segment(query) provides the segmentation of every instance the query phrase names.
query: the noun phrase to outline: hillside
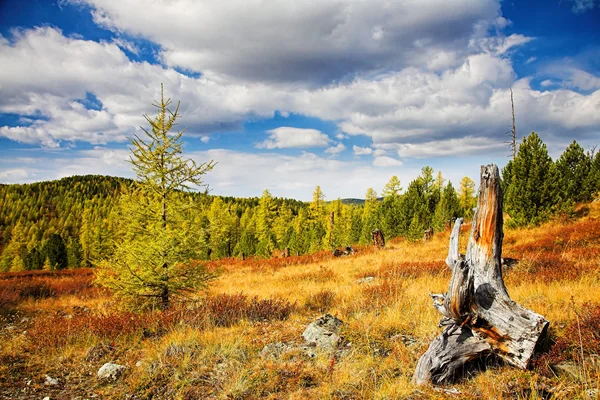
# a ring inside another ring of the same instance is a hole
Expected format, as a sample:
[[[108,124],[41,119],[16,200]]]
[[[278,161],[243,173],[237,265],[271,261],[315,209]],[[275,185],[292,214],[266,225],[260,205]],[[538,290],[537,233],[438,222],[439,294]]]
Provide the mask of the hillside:
[[[0,397],[25,399],[90,397],[115,398],[316,399],[352,399],[437,398],[480,399],[598,398],[600,338],[600,202],[578,209],[576,219],[556,221],[536,228],[505,230],[504,256],[518,260],[505,270],[505,281],[512,299],[544,316],[551,322],[550,337],[530,371],[521,371],[507,366],[493,365],[452,386],[443,388],[415,388],[410,381],[417,360],[438,333],[439,314],[432,308],[428,293],[445,291],[450,275],[443,261],[447,253],[449,231],[438,233],[428,242],[393,241],[380,251],[362,247],[353,257],[333,258],[327,251],[299,257],[269,259],[225,260],[209,264],[222,271],[201,305],[181,305],[165,313],[152,312],[133,314],[120,310],[111,295],[90,285],[94,270],[84,269],[54,272],[34,271],[0,275],[0,306],[3,317],[0,327]],[[326,311],[342,319],[343,353],[334,358],[321,351],[314,359],[299,348],[305,327]],[[100,381],[95,374],[109,360],[128,367],[118,381]],[[45,385],[46,375],[58,380],[57,385]],[[467,238],[469,226],[465,226],[460,234]]]

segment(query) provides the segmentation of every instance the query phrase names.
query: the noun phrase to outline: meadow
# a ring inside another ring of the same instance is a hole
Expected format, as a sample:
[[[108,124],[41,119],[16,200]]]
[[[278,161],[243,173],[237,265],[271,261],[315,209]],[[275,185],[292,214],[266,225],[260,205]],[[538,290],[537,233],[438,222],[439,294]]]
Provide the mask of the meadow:
[[[451,273],[444,262],[448,249],[449,231],[434,234],[433,240],[412,242],[394,238],[382,250],[361,246],[355,255],[336,258],[328,252],[285,258],[224,259],[207,264],[220,272],[201,303],[178,303],[167,311],[125,312],[110,292],[94,285],[94,269],[13,272],[0,275],[0,397],[14,399],[66,399],[107,398],[150,399],[431,399],[574,399],[599,398],[600,380],[600,201],[578,209],[574,217],[560,219],[535,228],[505,229],[503,257],[516,259],[518,263],[505,267],[504,279],[512,299],[550,320],[549,334],[529,370],[524,371],[495,362],[470,373],[457,383],[442,387],[416,387],[410,382],[417,361],[438,332],[439,315],[432,306],[428,293],[440,293],[446,290]],[[326,312],[342,319],[343,355],[320,354],[313,358],[294,350],[277,357],[261,354],[266,344],[281,342],[301,344],[304,327]],[[106,361],[128,366],[124,374],[116,381],[100,381],[95,374]],[[467,223],[461,230],[463,253],[470,227]],[[58,380],[56,385],[46,385],[46,375]]]

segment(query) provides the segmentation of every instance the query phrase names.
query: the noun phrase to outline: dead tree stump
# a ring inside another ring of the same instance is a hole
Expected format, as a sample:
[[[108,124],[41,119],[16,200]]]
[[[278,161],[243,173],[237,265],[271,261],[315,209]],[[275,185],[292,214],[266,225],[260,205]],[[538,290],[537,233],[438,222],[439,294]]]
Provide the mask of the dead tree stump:
[[[545,318],[511,300],[503,282],[501,260],[503,233],[502,196],[498,169],[496,165],[481,166],[481,181],[477,208],[474,215],[466,256],[459,255],[459,235],[462,218],[456,220],[450,239],[450,245],[446,263],[453,272],[447,293],[431,295],[434,307],[443,315],[440,325],[445,327],[418,362],[413,378],[414,383],[418,384],[451,382],[459,377],[466,363],[493,354],[503,359],[506,363],[523,369],[527,368],[537,343],[546,333],[549,323]]]
[[[377,229],[372,232],[372,245],[380,249],[385,247],[385,240],[382,232],[378,229]]]
[[[290,256],[290,250],[287,246],[282,253],[279,255],[283,258],[291,257]]]

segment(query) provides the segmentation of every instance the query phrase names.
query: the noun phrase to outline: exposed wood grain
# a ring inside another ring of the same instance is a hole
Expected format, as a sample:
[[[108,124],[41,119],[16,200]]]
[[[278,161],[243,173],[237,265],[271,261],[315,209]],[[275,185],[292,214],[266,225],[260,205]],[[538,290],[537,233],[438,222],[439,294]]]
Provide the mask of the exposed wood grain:
[[[545,335],[549,322],[542,316],[521,306],[510,298],[502,277],[501,259],[503,235],[502,196],[499,173],[496,165],[481,166],[481,181],[478,195],[478,205],[474,217],[465,258],[458,253],[461,220],[456,220],[450,239],[448,256],[445,263],[453,270],[447,294],[432,295],[434,306],[443,316],[441,324],[446,326],[442,333],[435,339],[419,361],[413,379],[416,384],[447,382],[457,378],[465,363],[493,353],[511,365],[521,368],[527,368],[538,341]]]

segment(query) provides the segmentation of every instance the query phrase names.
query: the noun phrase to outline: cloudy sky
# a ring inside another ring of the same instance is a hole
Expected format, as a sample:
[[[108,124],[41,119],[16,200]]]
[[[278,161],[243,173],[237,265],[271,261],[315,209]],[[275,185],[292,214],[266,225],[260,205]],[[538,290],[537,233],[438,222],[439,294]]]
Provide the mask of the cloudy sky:
[[[587,148],[600,143],[600,0],[318,0],[4,0],[0,2],[0,183],[21,183],[60,178],[76,174],[103,174],[132,177],[128,157],[128,138],[145,126],[144,113],[153,113],[152,101],[158,98],[162,82],[169,98],[180,100],[186,155],[200,162],[213,160],[219,163],[206,179],[215,195],[258,196],[267,187],[273,195],[308,200],[315,186],[320,184],[328,199],[363,196],[369,186],[379,192],[392,175],[399,176],[404,187],[428,164],[456,184],[463,175],[478,178],[479,165],[494,162],[503,167],[510,153],[505,143],[511,125],[510,88],[514,91],[518,137],[536,131],[547,145],[554,158],[574,139]]]

